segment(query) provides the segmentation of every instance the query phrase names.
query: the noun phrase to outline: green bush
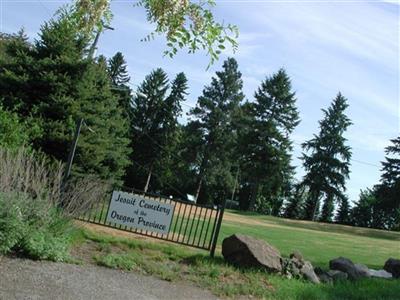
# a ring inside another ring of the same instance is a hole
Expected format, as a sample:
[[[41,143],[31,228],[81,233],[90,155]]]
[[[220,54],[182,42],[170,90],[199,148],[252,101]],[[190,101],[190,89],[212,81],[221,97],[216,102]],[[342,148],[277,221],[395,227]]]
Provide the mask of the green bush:
[[[32,199],[27,195],[20,193],[0,193],[0,253],[5,254],[16,253],[34,259],[46,259],[56,261],[65,261],[68,257],[68,252],[70,244],[72,240],[73,227],[69,219],[66,218],[53,207],[49,207],[45,200]]]

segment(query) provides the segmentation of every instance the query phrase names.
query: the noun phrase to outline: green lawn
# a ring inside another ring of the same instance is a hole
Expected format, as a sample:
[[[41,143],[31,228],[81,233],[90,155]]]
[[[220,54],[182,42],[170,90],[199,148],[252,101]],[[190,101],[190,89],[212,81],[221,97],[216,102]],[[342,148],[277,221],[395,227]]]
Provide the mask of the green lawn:
[[[267,299],[400,299],[400,280],[389,280],[367,279],[356,282],[340,282],[333,285],[322,284],[316,285],[299,280],[290,280],[277,276],[254,270],[237,269],[225,263],[220,253],[219,245],[215,259],[210,258],[207,252],[170,243],[141,240],[134,238],[121,238],[94,231],[83,230],[84,239],[79,239],[78,252],[86,251],[85,257],[91,256],[93,262],[104,266],[151,274],[170,281],[188,281],[207,289],[222,297],[234,298],[241,295],[251,295],[256,298]],[[326,267],[329,260],[338,256],[345,256],[356,262],[366,264],[371,267],[380,269],[388,257],[400,257],[400,233],[396,233],[343,226],[288,220],[254,214],[227,211],[222,225],[219,243],[226,237],[234,233],[248,234],[265,240],[279,249],[284,256],[296,249],[301,251],[307,260],[318,266]]]
[[[300,221],[290,220],[254,214],[226,211],[226,219],[223,223],[219,240],[220,244],[224,238],[235,233],[240,233],[250,235],[264,240],[273,245],[280,250],[283,255],[288,256],[293,250],[297,249],[309,260],[316,266],[327,267],[330,259],[340,256],[348,257],[355,262],[365,264],[371,268],[382,269],[385,262],[389,257],[400,257],[400,232],[394,232],[330,224]],[[237,218],[237,221],[232,221],[233,218]]]

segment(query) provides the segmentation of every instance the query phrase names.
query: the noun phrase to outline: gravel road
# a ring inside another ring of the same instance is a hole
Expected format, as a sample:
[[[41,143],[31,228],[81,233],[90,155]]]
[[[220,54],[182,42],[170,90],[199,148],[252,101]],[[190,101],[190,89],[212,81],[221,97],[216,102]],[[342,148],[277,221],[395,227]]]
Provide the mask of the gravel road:
[[[94,299],[98,300],[107,299],[125,300],[130,299],[138,300],[167,299],[197,299],[201,300],[216,299],[210,292],[182,283],[172,283],[147,276],[89,265],[77,265],[47,262],[40,262],[28,260],[0,257],[0,300],[25,299]]]

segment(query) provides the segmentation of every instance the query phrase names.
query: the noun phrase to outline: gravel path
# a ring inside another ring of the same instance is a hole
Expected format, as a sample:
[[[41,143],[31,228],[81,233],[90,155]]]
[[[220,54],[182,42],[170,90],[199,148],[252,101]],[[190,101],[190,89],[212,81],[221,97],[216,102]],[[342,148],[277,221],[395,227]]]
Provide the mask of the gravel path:
[[[94,299],[98,300],[105,299],[115,299],[119,300],[132,299],[138,300],[167,299],[197,299],[201,300],[216,299],[210,292],[185,284],[164,281],[148,276],[139,275],[131,272],[126,272],[89,265],[84,266],[59,263],[33,261],[29,260],[0,257],[0,300],[25,299]]]

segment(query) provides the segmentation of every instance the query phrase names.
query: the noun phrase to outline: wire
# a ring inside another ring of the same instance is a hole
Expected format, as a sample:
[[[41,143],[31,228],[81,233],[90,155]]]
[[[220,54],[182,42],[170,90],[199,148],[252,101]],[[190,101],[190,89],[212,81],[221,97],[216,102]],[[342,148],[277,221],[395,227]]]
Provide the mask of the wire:
[[[48,7],[44,5],[45,4],[41,1],[43,0],[38,0],[39,4],[46,10],[50,18],[52,18],[53,15]]]
[[[350,158],[350,160],[357,163],[362,164],[369,166],[376,167],[380,168],[380,166],[373,163],[368,162],[356,159]],[[296,145],[302,146],[302,144],[297,142],[293,142],[294,144],[298,144]]]

